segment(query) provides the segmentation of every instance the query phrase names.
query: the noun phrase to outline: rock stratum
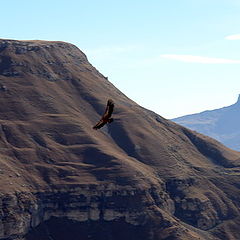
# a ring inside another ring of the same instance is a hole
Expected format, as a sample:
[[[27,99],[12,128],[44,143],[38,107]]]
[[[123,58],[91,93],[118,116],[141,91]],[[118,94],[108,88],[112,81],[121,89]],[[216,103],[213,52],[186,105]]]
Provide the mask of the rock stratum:
[[[192,131],[163,118],[155,113],[143,108],[128,98],[115,87],[89,63],[85,55],[74,45],[62,42],[0,40],[0,198],[0,239],[9,240],[123,240],[175,240],[198,239],[202,240],[231,239],[240,239],[240,153],[229,149],[213,139]],[[104,112],[107,98],[112,98],[115,103],[114,122],[98,131],[91,129]]]

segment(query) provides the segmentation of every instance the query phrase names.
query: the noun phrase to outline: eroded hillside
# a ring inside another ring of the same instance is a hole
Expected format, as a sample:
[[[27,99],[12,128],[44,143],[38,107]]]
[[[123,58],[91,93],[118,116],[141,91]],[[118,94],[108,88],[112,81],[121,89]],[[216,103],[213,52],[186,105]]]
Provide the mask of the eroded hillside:
[[[100,240],[123,239],[183,239],[239,239],[240,175],[240,154],[225,147],[212,139],[191,131],[163,118],[155,113],[143,108],[128,98],[115,87],[89,63],[85,55],[76,47],[71,44],[60,42],[0,40],[0,164],[1,214],[0,235],[1,239],[49,240],[54,239],[84,239]],[[91,129],[103,113],[108,97],[115,101],[114,122],[97,131]]]

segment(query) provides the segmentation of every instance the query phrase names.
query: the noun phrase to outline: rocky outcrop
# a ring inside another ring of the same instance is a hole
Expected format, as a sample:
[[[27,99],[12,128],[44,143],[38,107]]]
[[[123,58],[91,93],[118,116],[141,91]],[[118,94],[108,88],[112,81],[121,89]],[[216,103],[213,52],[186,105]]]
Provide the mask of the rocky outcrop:
[[[196,183],[194,179],[175,179],[167,183],[167,189],[170,194],[171,199],[173,199],[175,204],[175,216],[180,219],[184,222],[203,230],[209,230],[213,228],[227,219],[230,220],[236,218],[239,214],[238,210],[231,201],[227,201],[224,195],[217,189],[214,190],[220,195],[218,195],[209,190],[215,186],[208,186],[210,189],[203,194],[200,193],[194,194],[196,190]],[[197,188],[202,188],[199,185]]]
[[[64,218],[70,221],[77,222],[87,222],[91,221],[96,222],[100,221],[111,222],[122,221],[130,226],[139,226],[148,228],[150,217],[151,208],[156,207],[170,213],[174,213],[174,206],[172,201],[164,190],[160,186],[149,189],[137,189],[129,186],[125,187],[110,184],[101,186],[89,185],[71,189],[56,189],[50,192],[24,193],[7,194],[1,197],[1,229],[0,227],[1,238],[22,239],[24,238],[29,239],[28,232],[35,228],[40,224],[48,221],[53,218],[59,219]]]

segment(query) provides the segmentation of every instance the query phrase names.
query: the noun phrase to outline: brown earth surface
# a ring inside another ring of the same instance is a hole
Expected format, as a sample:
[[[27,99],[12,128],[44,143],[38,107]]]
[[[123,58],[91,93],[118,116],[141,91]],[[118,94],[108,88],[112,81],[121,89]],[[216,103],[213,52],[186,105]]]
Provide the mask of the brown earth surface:
[[[98,240],[138,239],[149,240],[199,239],[204,240],[224,239],[235,240],[240,239],[240,153],[229,149],[213,139],[192,131],[163,118],[155,113],[140,106],[124,95],[89,63],[85,55],[72,44],[60,42],[0,40],[0,201],[1,207],[0,216],[0,239],[49,240],[81,240],[85,239]],[[109,97],[115,101],[114,122],[97,131],[91,128],[101,117]]]

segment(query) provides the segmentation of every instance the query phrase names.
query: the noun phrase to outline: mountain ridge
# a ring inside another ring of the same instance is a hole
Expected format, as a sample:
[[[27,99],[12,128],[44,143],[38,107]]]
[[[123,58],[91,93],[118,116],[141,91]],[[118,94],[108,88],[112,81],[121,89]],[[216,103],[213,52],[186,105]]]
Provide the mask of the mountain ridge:
[[[213,110],[209,110],[194,114],[184,116],[172,119],[175,122],[196,131],[216,139],[225,145],[235,150],[240,151],[240,147],[239,143],[240,139],[240,130],[238,124],[239,120],[240,120],[239,116],[240,106],[240,96],[239,94],[237,102],[229,106]]]
[[[0,238],[26,240],[74,239],[70,232],[78,233],[79,240],[88,238],[92,240],[133,239],[135,235],[144,240],[177,239],[181,240],[194,239],[210,240],[221,239],[221,234],[227,239],[238,239],[239,207],[240,198],[239,191],[240,154],[227,148],[214,140],[178,125],[138,105],[122,93],[89,63],[85,55],[78,48],[71,44],[59,42],[0,40],[0,83],[2,87],[0,91],[0,154],[1,168],[0,173],[1,207]],[[97,131],[91,129],[103,114],[108,97],[115,101],[114,122]],[[71,230],[65,231],[61,226],[66,226]],[[88,230],[90,235],[84,235]]]

